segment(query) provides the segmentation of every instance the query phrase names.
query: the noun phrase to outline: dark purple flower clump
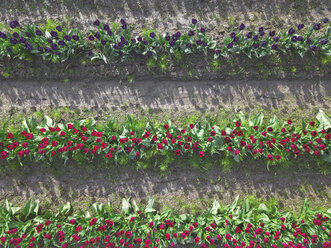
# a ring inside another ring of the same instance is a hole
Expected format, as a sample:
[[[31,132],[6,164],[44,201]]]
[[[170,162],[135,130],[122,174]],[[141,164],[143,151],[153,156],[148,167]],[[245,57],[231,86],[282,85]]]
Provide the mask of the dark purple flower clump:
[[[215,51],[216,55],[219,55],[221,51],[220,49],[216,49]]]
[[[264,47],[268,44],[267,43],[266,41],[262,41],[261,44],[262,47]]]
[[[110,31],[110,29],[109,25],[105,24],[104,25],[103,27],[105,31]]]
[[[175,46],[175,41],[173,40],[169,42],[170,46],[173,46],[171,47]]]
[[[256,42],[258,39],[258,35],[254,35],[253,38]]]
[[[233,42],[238,42],[239,41],[239,37],[235,37],[233,40]]]
[[[79,36],[78,35],[74,35],[72,36],[73,40],[78,41],[79,40]]]
[[[93,41],[94,40],[94,36],[91,35],[87,38],[89,38],[89,40]]]
[[[95,54],[91,51],[89,51],[88,54],[89,56],[93,56]]]
[[[95,26],[99,26],[100,25],[100,21],[98,19],[94,21],[93,24]]]
[[[112,34],[113,34],[111,30],[108,30],[107,33],[110,37]]]
[[[193,18],[192,20],[192,24],[194,24],[194,26],[197,22],[197,20]]]
[[[118,43],[119,47],[123,47],[123,43],[124,44],[122,41]]]
[[[300,30],[304,28],[304,24],[299,24],[298,26],[298,30]]]
[[[153,38],[155,38],[155,33],[153,31],[151,34],[150,32],[150,37]]]
[[[191,30],[188,32],[188,36],[192,37],[191,36],[195,35],[194,31],[192,30]]]
[[[47,48],[46,46],[45,51],[47,53],[51,52],[51,50],[48,46]]]
[[[302,36],[298,36],[297,39],[299,41],[303,41],[303,37]]]
[[[52,39],[48,38],[47,41],[49,43],[53,43]]]
[[[323,45],[327,44],[328,42],[328,40],[326,39],[321,39],[320,43]]]
[[[62,40],[59,40],[58,44],[62,46],[66,45],[64,44],[66,43]]]
[[[6,47],[6,49],[10,54],[12,52],[12,48],[10,47]]]
[[[276,42],[279,40],[279,37],[277,36],[272,39]]]
[[[42,35],[42,31],[39,29],[38,29],[35,31],[36,35],[41,36]]]
[[[207,42],[203,42],[203,46],[206,47],[207,46]]]
[[[0,38],[5,39],[7,38],[6,34],[0,31]]]
[[[14,32],[13,35],[14,38],[19,38],[19,34],[16,32]]]
[[[306,44],[310,44],[311,43],[311,39],[308,38],[306,41]]]
[[[148,45],[148,41],[147,40],[143,40],[142,43],[144,45]]]
[[[180,31],[179,33],[178,31],[175,35],[175,37],[179,38],[181,35]]]
[[[114,49],[118,49],[119,48],[117,44],[114,44],[113,47]]]
[[[321,28],[321,24],[319,22],[317,25],[316,23],[313,27],[314,30],[319,30]]]
[[[272,38],[275,34],[275,31],[273,30],[274,31],[270,31],[269,34]]]
[[[147,54],[148,56],[152,56],[153,54],[153,52],[152,51],[148,51]]]
[[[33,37],[32,36],[29,32],[25,32],[25,35],[29,38]]]
[[[201,27],[200,31],[202,32],[200,33],[205,33],[206,29],[205,31],[205,28]]]
[[[293,36],[291,39],[292,42],[296,42],[297,40],[297,36]]]
[[[230,35],[231,38],[234,38],[236,36],[235,32],[232,32]]]
[[[127,24],[126,23],[124,19],[120,19],[121,24],[123,25]]]
[[[260,31],[262,32],[259,32],[260,36],[262,36],[266,33],[264,31]]]
[[[14,45],[18,43],[18,41],[14,38],[10,38],[10,43]]]
[[[57,44],[53,43],[52,42],[51,47],[54,51],[55,50],[57,49]]]
[[[101,44],[105,45],[106,44],[106,40],[103,40],[102,38],[101,43]]]
[[[246,35],[246,36],[248,39],[252,38],[252,32],[248,32]]]
[[[101,36],[99,32],[96,32],[94,36],[98,39],[100,39]]]
[[[271,48],[274,50],[276,50],[278,48],[278,44],[276,43],[274,44],[273,44]]]
[[[255,49],[259,48],[259,44],[258,43],[254,43],[253,46]]]
[[[228,43],[227,48],[231,49],[233,47],[233,43],[229,42],[231,43]]]
[[[56,28],[60,33],[62,30],[63,29],[59,26],[57,26]]]
[[[311,45],[313,46],[310,46],[310,50],[315,51],[316,51],[317,47],[315,45]]]
[[[259,33],[263,32],[264,30],[263,26],[262,28],[261,26],[258,31],[259,31]]]
[[[26,41],[26,40],[22,35],[19,40],[20,43],[25,43]]]
[[[142,41],[142,37],[139,36],[137,39],[140,43]]]
[[[70,41],[71,41],[71,36],[67,35],[65,35],[64,38],[65,40]]]
[[[187,48],[191,48],[192,44],[191,43],[187,43],[186,46]]]
[[[326,17],[323,21],[324,23],[328,23],[329,21],[328,17],[327,19]]]
[[[12,21],[9,23],[10,27],[14,29],[15,28],[19,26],[20,26],[18,21],[17,20],[13,20],[15,21]]]
[[[197,46],[198,45],[202,45],[202,43],[201,39],[200,39],[196,41]]]
[[[168,35],[164,38],[168,41],[169,41],[171,37]]]
[[[245,27],[246,26],[242,23],[239,28],[241,30],[243,30]]]
[[[39,52],[43,52],[43,48],[41,47],[39,47],[37,48]]]
[[[25,45],[26,50],[32,50],[33,48],[33,46],[28,42],[26,42]]]
[[[58,35],[56,31],[51,31],[50,33],[52,37],[57,37],[57,35]]]
[[[131,39],[131,41],[132,43],[136,43],[136,39]]]
[[[295,30],[291,27],[288,32],[288,34],[292,35],[293,34],[295,33]]]
[[[122,24],[122,29],[127,29],[127,25],[125,23],[123,26]]]
[[[119,54],[120,57],[121,55],[122,57],[123,53],[120,49]]]

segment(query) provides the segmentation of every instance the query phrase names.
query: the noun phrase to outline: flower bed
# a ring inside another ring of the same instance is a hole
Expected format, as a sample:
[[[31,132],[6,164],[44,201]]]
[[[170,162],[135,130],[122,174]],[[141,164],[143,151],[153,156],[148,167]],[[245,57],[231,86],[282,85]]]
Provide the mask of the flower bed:
[[[302,118],[301,126],[291,120],[281,121],[275,115],[267,125],[263,123],[264,114],[260,113],[247,119],[242,112],[237,113],[234,119],[225,126],[221,128],[211,121],[188,123],[187,127],[178,128],[170,122],[158,125],[153,125],[148,122],[143,129],[129,114],[126,122],[120,127],[113,118],[106,123],[96,123],[94,119],[78,121],[66,124],[55,124],[48,116],[38,125],[32,116],[28,121],[24,120],[22,124],[22,129],[12,133],[6,131],[6,124],[0,132],[0,155],[3,160],[9,161],[18,159],[21,164],[28,157],[34,161],[52,161],[54,157],[59,157],[66,162],[70,157],[76,160],[90,160],[97,156],[102,156],[106,161],[113,160],[117,161],[119,157],[123,156],[133,159],[149,158],[158,154],[175,156],[181,156],[185,154],[191,156],[199,156],[201,160],[206,156],[222,153],[230,154],[237,162],[247,156],[267,159],[269,164],[306,154],[316,157],[322,156],[325,161],[331,162],[330,155],[330,135],[331,122],[328,116],[321,109],[316,117],[319,124],[318,128],[315,121],[310,121],[308,125]]]
[[[145,209],[140,209],[134,200],[122,199],[122,213],[111,212],[108,205],[97,203],[93,204],[91,213],[80,211],[72,215],[70,203],[66,203],[55,215],[46,210],[44,214],[39,214],[39,201],[34,202],[30,200],[21,212],[19,208],[13,206],[6,200],[6,208],[0,208],[0,247],[121,247],[180,247],[180,245],[188,244],[192,247],[228,247],[245,248],[262,247],[285,248],[331,247],[331,226],[330,222],[331,210],[323,211],[312,210],[306,200],[302,206],[301,211],[297,213],[289,212],[279,212],[275,206],[269,208],[263,203],[256,207],[251,207],[248,199],[244,200],[241,207],[238,203],[238,196],[231,205],[222,206],[215,200],[210,208],[199,216],[194,216],[190,214],[179,214],[171,210],[160,213],[154,208],[154,200],[150,199]]]
[[[259,27],[258,31],[251,30],[245,33],[246,25],[241,23],[237,32],[231,32],[230,37],[226,38],[218,43],[210,36],[206,36],[206,27],[198,27],[197,20],[193,19],[188,32],[184,34],[177,32],[171,35],[167,34],[158,34],[152,30],[143,32],[143,35],[133,38],[128,24],[121,18],[122,29],[116,25],[110,26],[97,20],[93,24],[97,27],[97,31],[90,30],[86,37],[77,29],[66,30],[58,25],[55,30],[43,30],[34,25],[27,24],[22,28],[17,20],[11,21],[9,25],[13,32],[0,32],[0,57],[10,57],[29,60],[34,56],[38,56],[46,60],[63,62],[70,58],[75,58],[82,55],[92,60],[100,59],[107,62],[113,58],[119,58],[123,61],[134,53],[146,55],[156,60],[162,53],[174,54],[179,52],[185,54],[204,52],[211,50],[215,52],[214,60],[221,56],[228,57],[232,54],[244,54],[251,58],[252,56],[261,57],[274,54],[280,51],[284,53],[294,51],[302,57],[308,52],[319,53],[329,56],[331,55],[331,46],[329,42],[331,29],[328,25],[329,19],[325,18],[319,23],[315,23],[307,27],[302,23],[295,27],[291,27],[286,31],[267,30],[263,27]]]

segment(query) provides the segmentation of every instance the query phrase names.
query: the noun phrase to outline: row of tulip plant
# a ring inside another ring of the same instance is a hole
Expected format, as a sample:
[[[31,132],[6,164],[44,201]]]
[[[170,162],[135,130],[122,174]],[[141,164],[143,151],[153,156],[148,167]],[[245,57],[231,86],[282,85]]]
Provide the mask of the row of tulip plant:
[[[244,54],[251,58],[252,56],[261,57],[274,54],[280,51],[284,53],[294,52],[303,57],[307,52],[323,54],[329,56],[331,55],[331,47],[330,43],[331,29],[328,17],[319,22],[313,23],[308,26],[302,23],[292,26],[287,30],[267,30],[262,26],[256,30],[250,29],[246,31],[247,27],[243,23],[234,31],[221,41],[214,40],[212,36],[206,35],[208,29],[204,27],[198,27],[197,20],[193,18],[188,31],[184,33],[178,32],[171,34],[159,34],[155,31],[150,30],[137,37],[132,37],[132,32],[125,20],[120,20],[122,27],[113,29],[107,24],[97,20],[92,23],[98,30],[89,30],[86,34],[74,28],[68,31],[65,27],[58,26],[52,30],[46,30],[33,24],[22,25],[16,20],[9,23],[8,31],[0,32],[0,58],[7,57],[26,59],[32,56],[38,56],[45,60],[65,62],[69,58],[83,55],[92,60],[102,59],[107,63],[113,58],[119,58],[123,61],[135,53],[152,57],[156,60],[161,53],[173,54],[179,52],[185,54],[204,52],[210,50],[214,52],[214,60],[221,56],[228,57],[232,54]]]
[[[7,201],[5,207],[0,209],[0,247],[63,247],[114,247],[141,247],[150,248],[180,247],[184,245],[203,248],[209,247],[240,248],[294,248],[331,247],[331,209],[324,211],[311,209],[309,203],[305,200],[300,211],[296,212],[287,211],[279,212],[276,206],[268,207],[262,203],[257,207],[251,207],[248,198],[239,205],[237,197],[231,205],[221,206],[218,201],[214,200],[210,208],[197,216],[190,214],[179,214],[173,210],[169,210],[159,213],[154,207],[154,200],[150,198],[145,209],[141,209],[135,201],[130,199],[122,199],[122,212],[110,211],[108,206],[100,203],[93,203],[91,212],[85,212],[80,209],[74,213],[69,202],[59,209],[56,213],[52,213],[47,210],[40,215],[39,201],[29,201],[22,211]]]
[[[0,155],[3,160],[9,161],[18,159],[21,164],[28,156],[32,161],[51,160],[56,157],[61,158],[66,162],[70,157],[78,157],[89,160],[101,156],[107,161],[116,160],[122,155],[131,159],[144,159],[149,153],[164,155],[171,154],[175,157],[184,155],[204,157],[215,154],[232,155],[235,160],[239,161],[248,156],[257,159],[263,158],[267,160],[268,164],[307,154],[316,157],[320,157],[331,163],[330,154],[331,123],[330,118],[321,109],[315,119],[306,124],[303,117],[301,122],[289,120],[282,121],[274,115],[267,124],[263,122],[264,116],[262,112],[248,118],[241,112],[235,114],[233,120],[229,120],[226,126],[220,127],[211,120],[200,120],[195,123],[190,123],[185,127],[177,127],[170,122],[154,124],[147,122],[144,128],[140,128],[133,116],[128,115],[125,123],[119,125],[114,117],[107,122],[96,123],[93,118],[86,120],[76,120],[65,125],[61,123],[57,124],[47,115],[39,125],[33,117],[23,121],[22,127],[14,132],[7,132],[5,123],[0,133]]]

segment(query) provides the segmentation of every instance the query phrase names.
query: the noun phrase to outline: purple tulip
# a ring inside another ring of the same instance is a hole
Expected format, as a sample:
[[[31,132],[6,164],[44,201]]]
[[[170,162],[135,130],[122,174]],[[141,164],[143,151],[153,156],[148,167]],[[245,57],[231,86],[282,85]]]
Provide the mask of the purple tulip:
[[[123,43],[124,44],[122,41],[118,43],[119,47],[123,47]]]
[[[25,45],[26,50],[32,50],[33,48],[33,46],[28,42],[26,42]]]
[[[89,51],[88,54],[89,56],[93,56],[95,54],[91,51]]]
[[[327,19],[326,17],[323,21],[324,23],[328,23],[329,21],[328,17]]]
[[[262,36],[266,33],[263,31],[258,33],[261,35],[259,36]]]
[[[191,36],[195,35],[194,31],[192,30],[191,30],[188,32],[188,36],[192,37]]]
[[[43,48],[41,47],[39,47],[37,48],[39,52],[43,52]]]
[[[192,24],[194,24],[194,26],[197,22],[197,20],[193,18],[192,20]]]
[[[113,34],[111,30],[108,30],[107,33],[110,37],[112,34]]]
[[[274,31],[270,31],[269,34],[272,38],[275,34],[275,31],[273,30]]]
[[[319,22],[317,25],[316,23],[313,27],[314,30],[319,30],[321,28],[321,24]]]
[[[59,26],[57,26],[56,28],[60,33],[62,30],[63,29]]]
[[[300,30],[304,28],[304,24],[299,24],[298,26],[298,30]]]
[[[233,40],[233,42],[238,42],[239,41],[239,37],[235,37]]]
[[[14,38],[19,38],[19,34],[16,32],[14,32],[13,35]]]
[[[50,33],[52,37],[57,37],[57,32],[55,31],[51,31]]]
[[[317,47],[315,45],[311,45],[313,46],[310,46],[310,50],[315,51],[316,51]]]
[[[19,42],[21,43],[25,43],[26,41],[27,40],[23,37],[20,37]]]
[[[148,41],[147,40],[143,40],[142,43],[144,45],[148,45]]]
[[[253,46],[255,49],[259,48],[259,44],[258,43],[254,43]]]
[[[94,36],[91,35],[88,37],[90,41],[93,41],[94,40]]]
[[[136,39],[131,39],[132,43],[136,43]]]
[[[291,39],[292,42],[296,42],[297,40],[297,36],[293,36]]]
[[[148,56],[152,56],[153,54],[153,52],[152,51],[148,51],[147,54]]]
[[[52,39],[48,38],[47,39],[48,44],[49,43],[53,43]]]
[[[29,32],[25,32],[25,35],[29,38],[33,37],[32,36]]]
[[[39,29],[38,29],[35,31],[36,35],[41,36],[42,34],[41,30]]]
[[[97,32],[93,35],[98,39],[100,39],[101,36],[99,32]]]
[[[99,26],[100,25],[100,21],[98,19],[94,21],[93,24],[95,26]]]
[[[234,38],[236,36],[235,32],[232,32],[230,35],[231,38]]]
[[[65,44],[66,43],[62,40],[59,40],[58,43],[59,45],[64,46]]]
[[[279,37],[277,36],[272,39],[276,42],[279,40]]]
[[[164,38],[168,41],[169,41],[171,37],[168,35]]]
[[[121,24],[123,25],[127,24],[126,23],[124,19],[120,19]]]
[[[323,39],[319,42],[323,45],[324,45],[328,43],[328,40],[327,39]]]
[[[153,31],[151,34],[150,32],[150,37],[153,38],[155,38],[155,33]]]
[[[264,31],[264,28],[262,27],[259,28],[259,33]]]
[[[221,51],[220,49],[216,49],[215,51],[216,55],[219,55]]]
[[[71,41],[71,36],[67,35],[65,35],[64,38],[65,40],[70,41]]]
[[[73,40],[78,41],[79,40],[79,36],[78,35],[74,35],[72,36]]]
[[[231,49],[233,47],[233,43],[229,42],[231,43],[228,43],[227,48]]]
[[[253,38],[256,42],[258,39],[258,35],[254,35]]]
[[[119,48],[117,44],[114,44],[113,47],[114,49],[118,49]]]
[[[105,24],[104,25],[103,27],[105,31],[110,31],[110,29],[109,25]]]
[[[268,44],[267,43],[266,41],[262,41],[261,44],[262,47],[264,47]]]
[[[273,44],[271,48],[274,50],[276,50],[278,48],[278,44],[276,43],[274,44]]]
[[[15,28],[19,26],[20,26],[18,21],[16,20],[12,21],[11,21],[9,25],[10,25],[10,27],[14,29]]]
[[[306,41],[306,44],[310,44],[311,43],[311,39],[308,38]]]
[[[54,51],[55,50],[57,49],[57,44],[53,43],[52,42],[51,47]]]
[[[302,36],[298,36],[297,39],[299,41],[303,41],[303,37]]]
[[[137,39],[140,43],[142,41],[142,37],[139,36]]]
[[[175,41],[173,40],[169,42],[170,46],[173,46],[171,47],[175,46]]]
[[[182,35],[180,34],[182,33],[178,32],[174,35],[178,38]]]
[[[101,44],[105,45],[106,44],[106,40],[103,40],[102,38],[101,43]]]
[[[252,38],[252,32],[248,32],[246,35],[246,36],[248,39]]]
[[[47,48],[46,46],[45,51],[47,53],[51,52],[51,50],[48,46]]]
[[[197,40],[196,43],[197,45],[201,45],[202,43],[201,39]]]
[[[291,27],[288,32],[288,34],[292,35],[293,34],[295,33],[295,30]]]
[[[239,28],[241,30],[243,30],[245,27],[246,26],[242,23]]]
[[[187,48],[191,48],[192,44],[191,43],[187,43],[186,46]]]
[[[14,45],[18,43],[18,41],[14,38],[10,38],[10,43]]]
[[[5,39],[7,38],[6,34],[0,31],[0,38]]]
[[[201,27],[200,31],[202,32],[200,33],[205,33],[206,29],[205,31],[205,28]]]
[[[122,29],[127,29],[127,25],[125,23],[123,26],[122,24]]]

